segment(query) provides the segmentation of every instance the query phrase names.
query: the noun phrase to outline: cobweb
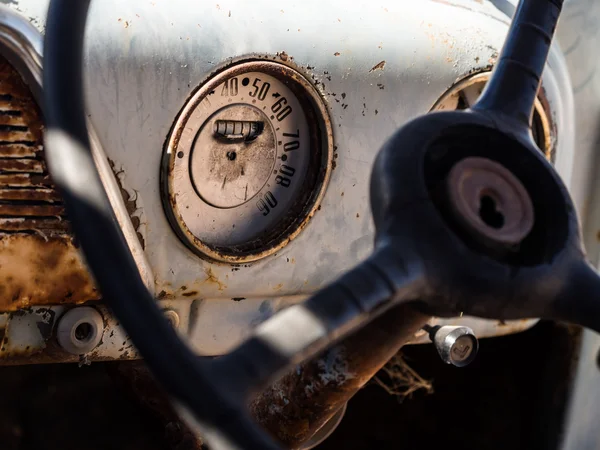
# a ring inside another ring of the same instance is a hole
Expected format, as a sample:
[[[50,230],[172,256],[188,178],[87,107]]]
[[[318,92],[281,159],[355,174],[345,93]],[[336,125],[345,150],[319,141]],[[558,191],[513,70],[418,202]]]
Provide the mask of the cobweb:
[[[407,398],[411,398],[412,394],[422,389],[427,394],[431,394],[434,392],[432,380],[427,380],[422,377],[412,368],[407,363],[404,359],[400,351],[372,378],[372,382],[378,385],[382,388],[389,394],[397,397],[400,403]]]

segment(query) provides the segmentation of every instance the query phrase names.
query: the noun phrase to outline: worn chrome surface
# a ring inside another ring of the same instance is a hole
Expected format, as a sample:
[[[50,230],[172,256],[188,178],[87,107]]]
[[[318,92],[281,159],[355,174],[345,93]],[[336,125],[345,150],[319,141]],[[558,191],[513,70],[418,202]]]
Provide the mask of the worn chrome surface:
[[[318,92],[301,74],[281,63],[261,61],[242,61],[212,77],[193,96],[181,112],[168,141],[162,165],[161,179],[164,208],[174,230],[191,249],[200,255],[219,261],[238,263],[253,261],[270,255],[282,248],[302,230],[313,215],[326,188],[331,172],[333,153],[331,122]]]
[[[457,367],[464,367],[471,363],[475,358],[478,352],[478,340],[470,328],[462,326],[443,326],[438,328],[428,329],[431,338],[441,359],[447,364],[451,364]]]
[[[17,70],[24,79],[38,102],[41,98],[41,89],[42,43],[39,32],[26,18],[10,9],[5,7],[0,7],[0,45],[2,48],[2,54]],[[11,2],[2,1],[1,3],[11,3]],[[31,18],[31,19],[35,24],[35,18]]]
[[[298,302],[365,257],[372,248],[373,232],[368,203],[368,179],[373,158],[383,141],[406,121],[430,110],[450,88],[474,73],[486,72],[493,65],[509,23],[502,0],[493,3],[462,0],[453,3],[406,0],[384,4],[310,1],[304,4],[232,1],[218,4],[197,3],[190,0],[157,0],[153,2],[108,0],[93,2],[88,33],[87,74],[89,114],[120,183],[112,192],[123,193],[134,224],[127,224],[146,246],[138,245],[137,256],[146,262],[146,279],[161,301],[193,305],[178,315],[187,325],[182,330],[198,352],[211,355],[226,352],[248,335],[249,329],[283,306]],[[313,83],[327,104],[335,136],[331,182],[309,225],[287,247],[255,263],[236,265],[205,262],[181,243],[171,228],[162,208],[158,176],[164,143],[178,114],[198,87],[215,71],[224,69],[241,57],[278,61],[296,69]],[[584,203],[586,178],[578,175],[591,167],[589,124],[575,144],[573,99],[564,57],[555,44],[543,79],[543,106],[551,123],[550,145],[555,149],[555,164],[571,188],[578,208]],[[479,337],[511,333],[527,328],[536,320],[501,323],[465,318],[447,320],[434,319],[431,324],[469,325]],[[48,0],[22,0],[9,6],[28,16],[41,31]],[[103,347],[89,358],[123,358],[122,353]],[[418,333],[415,342],[427,342],[426,333]],[[63,358],[55,353],[54,361]]]

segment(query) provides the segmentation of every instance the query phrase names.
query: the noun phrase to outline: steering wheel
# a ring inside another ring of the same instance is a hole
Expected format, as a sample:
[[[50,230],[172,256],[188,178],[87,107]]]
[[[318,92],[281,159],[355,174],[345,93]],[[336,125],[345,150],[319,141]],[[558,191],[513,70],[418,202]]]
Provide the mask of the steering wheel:
[[[83,72],[83,39],[89,0],[51,0],[46,26],[44,85],[47,124],[46,149],[50,172],[62,193],[75,232],[102,294],[156,377],[179,406],[190,423],[198,425],[212,449],[277,449],[277,445],[252,422],[246,406],[249,398],[292,366],[309,358],[402,302],[425,314],[451,317],[462,313],[485,318],[508,319],[539,317],[568,321],[600,331],[600,276],[585,260],[576,211],[564,184],[532,139],[530,124],[532,109],[563,0],[521,0],[495,70],[479,101],[468,111],[433,113],[413,120],[396,132],[380,150],[371,175],[370,200],[376,231],[375,250],[368,259],[305,302],[283,310],[257,327],[252,337],[228,355],[209,361],[198,358],[177,336],[146,289],[122,235],[92,159],[84,105]],[[423,325],[426,316],[415,314],[415,326]]]

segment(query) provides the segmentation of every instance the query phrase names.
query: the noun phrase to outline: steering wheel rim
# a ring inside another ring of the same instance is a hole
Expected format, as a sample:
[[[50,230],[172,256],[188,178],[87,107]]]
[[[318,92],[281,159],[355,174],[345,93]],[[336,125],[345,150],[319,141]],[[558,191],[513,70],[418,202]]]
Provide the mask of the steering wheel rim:
[[[212,441],[221,442],[228,448],[255,448],[274,449],[278,447],[263,433],[259,433],[245,412],[229,397],[218,390],[206,367],[180,339],[163,315],[145,286],[115,218],[92,158],[85,114],[83,79],[83,38],[90,0],[52,0],[49,6],[44,47],[44,85],[47,128],[45,143],[49,169],[63,196],[73,228],[105,300],[119,319],[158,380],[177,403],[192,412],[195,420],[199,422],[207,435],[216,435]]]

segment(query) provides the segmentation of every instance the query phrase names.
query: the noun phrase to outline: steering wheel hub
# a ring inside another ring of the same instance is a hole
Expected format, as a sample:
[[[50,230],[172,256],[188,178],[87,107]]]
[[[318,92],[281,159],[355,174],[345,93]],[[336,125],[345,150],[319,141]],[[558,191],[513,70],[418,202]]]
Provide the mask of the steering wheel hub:
[[[512,246],[519,244],[529,233],[533,227],[534,221],[534,209],[529,194],[518,178],[502,165],[489,159],[478,157],[470,157],[464,159],[455,165],[451,170],[447,180],[449,197],[451,208],[459,221],[472,232],[482,239],[487,240],[494,244],[501,244]]]

